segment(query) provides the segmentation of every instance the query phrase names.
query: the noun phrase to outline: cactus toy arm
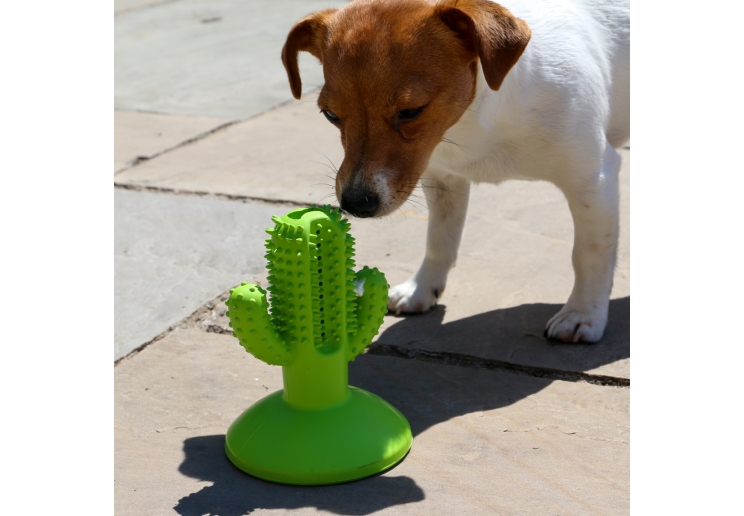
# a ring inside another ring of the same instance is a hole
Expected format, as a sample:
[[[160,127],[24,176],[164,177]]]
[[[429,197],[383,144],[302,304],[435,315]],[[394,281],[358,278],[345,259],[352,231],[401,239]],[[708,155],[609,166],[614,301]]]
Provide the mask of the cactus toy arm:
[[[373,337],[378,334],[379,328],[383,321],[383,316],[387,312],[388,290],[388,284],[384,275],[375,268],[371,270],[366,266],[356,274],[356,282],[357,288],[356,331],[350,332],[348,336],[347,359],[352,362],[358,354],[362,353],[366,346],[370,344]]]
[[[230,319],[230,325],[233,329],[235,335],[246,350],[260,360],[272,365],[285,365],[290,362],[292,356],[288,346],[283,340],[273,325],[268,313],[268,306],[265,290],[255,285],[244,283],[239,287],[231,290],[231,294],[226,303],[229,309],[226,314]]]

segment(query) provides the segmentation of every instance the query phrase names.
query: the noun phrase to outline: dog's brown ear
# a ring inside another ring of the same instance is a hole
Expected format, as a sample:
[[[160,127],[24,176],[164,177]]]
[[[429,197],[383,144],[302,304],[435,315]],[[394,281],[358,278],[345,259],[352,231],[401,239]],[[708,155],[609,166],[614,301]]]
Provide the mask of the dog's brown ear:
[[[505,8],[498,4],[485,0],[449,0],[437,5],[435,11],[442,21],[459,36],[469,50],[475,53],[480,59],[485,78],[491,89],[498,90],[507,74],[521,56],[531,37],[531,31],[526,22],[514,16]]]
[[[298,65],[298,51],[307,51],[323,62],[322,56],[329,18],[335,13],[338,9],[328,9],[313,13],[299,21],[290,31],[282,51],[282,61],[286,70],[293,96],[297,99],[301,99],[302,85]]]

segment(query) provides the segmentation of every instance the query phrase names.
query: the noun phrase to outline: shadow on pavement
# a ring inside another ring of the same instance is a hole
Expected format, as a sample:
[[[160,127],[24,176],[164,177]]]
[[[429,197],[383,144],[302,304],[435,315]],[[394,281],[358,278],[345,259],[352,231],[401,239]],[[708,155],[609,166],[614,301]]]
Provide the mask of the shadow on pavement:
[[[563,368],[559,365],[572,365],[565,370],[580,371],[591,369],[628,357],[630,349],[629,320],[630,297],[610,301],[609,325],[601,342],[594,344],[569,344],[548,342],[532,335],[541,335],[546,320],[563,306],[551,304],[527,304],[441,324],[447,307],[439,306],[425,314],[403,318],[384,332],[378,341],[421,349],[437,348],[441,351],[477,355],[483,357],[499,356],[498,347],[515,350],[508,353],[514,362],[531,363],[542,361],[544,367]],[[546,388],[553,380],[548,378],[511,374],[491,374],[483,370],[447,365],[437,365],[411,360],[374,358],[363,354],[350,365],[350,383],[379,395],[398,408],[408,418],[415,436],[438,424],[469,413],[492,410],[512,404]],[[517,360],[531,355],[533,360]],[[439,346],[423,346],[423,342]]]
[[[604,338],[599,344],[585,345],[551,343],[532,335],[541,335],[546,320],[559,310],[561,305],[531,304],[481,314],[442,325],[446,307],[440,306],[423,315],[404,318],[383,332],[378,342],[499,358],[504,352],[517,363],[531,357],[549,367],[572,366],[569,370],[583,371],[629,357],[629,297],[611,301],[609,324]],[[413,479],[403,476],[378,475],[347,484],[311,487],[288,486],[261,481],[242,472],[232,465],[224,453],[224,434],[189,438],[184,441],[185,459],[178,469],[184,475],[214,484],[181,499],[173,509],[182,516],[241,516],[257,509],[292,509],[311,507],[343,515],[367,515],[388,507],[422,501],[426,496]],[[465,414],[495,409],[512,404],[546,388],[553,379],[513,374],[492,374],[487,371],[365,354],[349,365],[350,384],[377,394],[398,408],[408,419],[416,436],[433,426]]]
[[[404,317],[388,328],[379,336],[377,343],[441,352],[458,353],[529,366],[556,369],[564,371],[585,372],[630,357],[630,296],[610,301],[608,324],[601,342],[593,344],[570,344],[545,340],[543,333],[546,322],[562,308],[561,304],[527,304],[483,313],[442,324],[447,306],[439,305],[424,314]]]
[[[359,481],[338,485],[306,487],[282,485],[263,481],[250,476],[237,469],[227,458],[224,451],[225,435],[209,435],[186,439],[183,447],[185,458],[179,468],[180,473],[194,478],[215,483],[179,500],[174,510],[182,516],[242,516],[258,509],[296,509],[304,507],[311,507],[344,515],[366,515],[391,506],[424,500],[424,493],[411,478],[403,476],[384,476],[378,475]]]

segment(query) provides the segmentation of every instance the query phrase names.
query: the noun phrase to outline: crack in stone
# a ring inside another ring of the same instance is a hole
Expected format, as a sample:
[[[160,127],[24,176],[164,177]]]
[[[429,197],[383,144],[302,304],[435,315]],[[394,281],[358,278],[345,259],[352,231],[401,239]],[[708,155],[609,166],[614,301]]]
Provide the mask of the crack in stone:
[[[420,361],[478,369],[507,371],[516,374],[573,382],[584,382],[604,386],[630,387],[630,379],[603,375],[599,375],[581,372],[567,371],[543,367],[529,366],[457,353],[447,352],[435,352],[426,350],[412,349],[390,344],[382,344],[378,342],[367,347],[366,353],[374,355],[416,360]]]
[[[222,200],[235,201],[244,203],[253,202],[258,202],[271,205],[283,205],[293,207],[308,207],[312,204],[318,203],[308,203],[289,200],[275,199],[211,192],[195,190],[189,190],[157,186],[151,186],[145,185],[114,182],[114,188],[143,192],[170,194],[182,196],[201,197],[214,198]]]
[[[240,122],[240,120],[232,120],[234,121],[229,121],[181,142],[171,147],[162,150],[147,156],[138,156],[126,163],[124,167],[115,171],[114,176],[124,171],[143,163],[151,160],[162,155],[203,139],[217,132],[219,132]]]
[[[258,113],[253,114],[243,119],[231,120],[211,129],[163,150],[149,156],[138,156],[126,163],[124,167],[115,171],[114,176],[128,169],[136,166],[144,162],[149,161],[163,154],[177,150],[192,143],[196,142],[239,123],[246,122],[276,110],[292,103],[295,99],[288,99]],[[171,115],[171,113],[156,111],[132,110],[123,109],[120,111],[130,111],[166,115]],[[319,93],[321,89],[318,87],[305,94],[307,96]],[[132,11],[130,10],[115,12],[115,16],[121,14],[125,14]],[[160,5],[173,2],[178,0],[165,0],[160,4],[153,5]],[[215,17],[205,22],[218,21]]]

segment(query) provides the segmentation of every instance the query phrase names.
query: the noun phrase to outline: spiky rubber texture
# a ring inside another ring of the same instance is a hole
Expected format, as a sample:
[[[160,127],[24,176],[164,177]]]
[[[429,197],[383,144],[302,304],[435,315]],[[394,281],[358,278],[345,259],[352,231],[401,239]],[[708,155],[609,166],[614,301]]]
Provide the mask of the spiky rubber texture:
[[[266,231],[272,236],[266,241],[270,305],[269,310],[265,291],[254,285],[244,284],[232,290],[230,298],[226,301],[229,317],[236,336],[247,350],[261,360],[273,365],[288,365],[295,358],[297,346],[313,346],[318,352],[328,354],[343,351],[350,362],[360,354],[378,332],[387,309],[388,285],[384,275],[376,269],[363,268],[358,274],[354,272],[354,238],[349,234],[350,224],[337,210],[325,206],[294,210],[283,217],[272,217],[276,226]],[[355,290],[357,279],[364,282],[364,294],[358,297]]]
[[[229,318],[235,335],[246,350],[260,360],[272,365],[281,365],[289,363],[291,356],[289,348],[275,329],[269,316],[266,295],[266,291],[255,285],[245,283],[231,291],[231,295],[226,303],[229,309],[226,314]]]
[[[370,344],[372,339],[378,332],[387,311],[388,292],[389,286],[384,275],[375,268],[371,269],[366,266],[357,273],[357,280],[363,281],[363,294],[357,298],[356,323],[357,331],[348,335],[347,357],[349,361],[353,361],[356,356],[363,351],[366,346]]]

